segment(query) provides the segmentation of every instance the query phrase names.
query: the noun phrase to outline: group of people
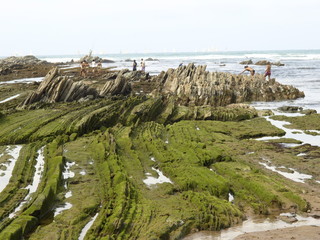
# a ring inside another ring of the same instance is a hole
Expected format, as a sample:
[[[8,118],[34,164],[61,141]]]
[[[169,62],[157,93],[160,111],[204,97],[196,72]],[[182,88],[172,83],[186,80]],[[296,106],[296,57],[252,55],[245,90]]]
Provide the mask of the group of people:
[[[102,64],[101,60],[97,62],[94,59],[91,63],[91,67],[89,64],[86,60],[83,60],[80,65],[80,76],[85,77],[89,74],[88,73],[92,72],[92,74],[95,74],[96,72],[100,73],[102,68]]]
[[[266,67],[266,69],[264,73],[264,77],[266,78],[267,76],[269,81],[270,80],[271,74],[271,65],[269,62]],[[244,73],[246,71],[250,72],[251,76],[254,76],[255,72],[256,71],[252,68],[248,66],[244,66],[244,69],[240,74]]]
[[[141,67],[141,71],[145,72],[145,69],[146,65],[144,60],[142,57],[140,65]],[[137,64],[136,60],[133,60],[133,71],[137,71]]]
[[[96,71],[99,73],[100,73],[102,68],[102,63],[100,59],[97,64],[95,60],[94,59],[91,63],[91,68],[89,64],[86,60],[83,60],[80,65],[80,75],[84,77],[88,76],[87,75],[90,71],[91,70],[94,75]],[[267,76],[269,81],[270,80],[271,74],[271,65],[272,64],[268,63],[265,70],[264,75],[265,79]],[[251,76],[254,76],[255,74],[255,70],[252,68],[246,65],[245,67],[244,65],[244,70],[239,74],[241,74],[247,71],[250,72]],[[145,72],[145,69],[146,65],[144,59],[142,58],[140,63],[141,69],[141,71]],[[137,67],[138,65],[136,61],[137,60],[133,60],[133,66],[132,70],[135,71],[137,71]],[[182,66],[182,62],[179,66],[179,67]]]

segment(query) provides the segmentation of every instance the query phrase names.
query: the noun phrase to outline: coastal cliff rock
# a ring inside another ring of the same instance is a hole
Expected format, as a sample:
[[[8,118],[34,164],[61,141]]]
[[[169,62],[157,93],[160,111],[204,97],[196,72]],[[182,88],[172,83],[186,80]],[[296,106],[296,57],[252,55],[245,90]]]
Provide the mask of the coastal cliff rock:
[[[159,85],[153,92],[154,95],[161,94],[175,96],[179,104],[189,106],[199,106],[203,105],[220,106],[225,106],[229,104],[253,101],[271,101],[293,99],[304,97],[304,93],[293,87],[294,86],[283,85],[277,82],[273,79],[270,81],[266,81],[263,76],[258,74],[254,77],[220,72],[210,72],[206,71],[206,66],[196,66],[192,63],[187,66],[182,66],[176,69],[170,69],[166,72],[161,73],[157,76],[155,78]]]
[[[96,97],[98,96],[96,89],[90,87],[81,82],[75,82],[67,77],[59,76],[58,68],[54,68],[49,72],[39,86],[37,90],[30,94],[21,105],[22,108],[30,104],[37,102],[46,102],[50,103],[55,102],[69,102],[81,99],[89,95]]]

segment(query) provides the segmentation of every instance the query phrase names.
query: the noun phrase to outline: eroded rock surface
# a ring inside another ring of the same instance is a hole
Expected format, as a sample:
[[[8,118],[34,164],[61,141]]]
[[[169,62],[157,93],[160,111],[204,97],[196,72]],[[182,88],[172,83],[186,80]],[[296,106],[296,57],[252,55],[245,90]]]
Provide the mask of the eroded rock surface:
[[[39,86],[37,90],[30,94],[21,105],[21,107],[37,102],[46,102],[50,103],[57,102],[69,102],[73,101],[78,100],[89,95],[96,97],[98,96],[96,89],[92,88],[85,84],[81,82],[75,82],[71,79],[63,76],[59,76],[58,68],[54,68],[48,73],[43,81]]]
[[[237,103],[253,101],[269,101],[293,99],[304,97],[304,93],[293,87],[294,86],[283,85],[277,82],[273,79],[270,81],[266,81],[262,75],[257,74],[256,76],[252,77],[221,72],[210,72],[206,71],[206,66],[196,66],[192,63],[187,66],[183,66],[176,69],[170,69],[166,72],[161,73],[154,79],[159,83],[159,87],[153,93],[172,95],[176,96],[180,104],[185,105],[200,105],[223,106],[234,103]]]

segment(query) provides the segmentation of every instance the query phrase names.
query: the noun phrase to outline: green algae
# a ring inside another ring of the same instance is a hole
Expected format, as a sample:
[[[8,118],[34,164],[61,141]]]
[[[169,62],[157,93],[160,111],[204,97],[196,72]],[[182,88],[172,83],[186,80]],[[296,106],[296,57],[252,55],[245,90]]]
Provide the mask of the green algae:
[[[199,230],[219,230],[240,222],[244,217],[244,209],[250,207],[257,213],[267,214],[274,209],[281,210],[295,204],[299,210],[307,210],[307,204],[293,187],[258,168],[251,155],[245,155],[246,151],[252,150],[270,154],[274,146],[263,143],[256,143],[252,138],[267,136],[281,136],[285,132],[274,127],[263,118],[255,118],[255,111],[218,108],[206,108],[196,107],[188,109],[174,105],[174,101],[157,98],[130,97],[111,100],[104,99],[82,104],[54,104],[52,108],[18,111],[5,116],[0,123],[1,144],[24,142],[30,144],[30,149],[26,150],[28,157],[22,158],[21,163],[32,166],[35,156],[35,152],[40,146],[40,140],[46,143],[45,154],[46,165],[42,181],[32,200],[13,221],[6,221],[1,234],[7,239],[14,239],[18,236],[27,236],[31,239],[42,239],[48,236],[52,239],[76,239],[85,225],[94,214],[99,214],[87,234],[85,239],[180,239],[192,231]],[[22,184],[13,188],[12,197],[22,199],[26,192],[17,197],[17,189],[30,181],[33,170],[31,166],[24,171],[14,173]],[[147,186],[144,181],[150,173],[155,178],[159,177],[154,169],[161,172],[173,182]],[[78,165],[71,166],[76,176],[66,181],[61,176],[66,162],[74,162]],[[73,206],[52,219],[55,205],[69,202]],[[72,192],[71,198],[64,199],[66,191],[63,187],[64,182]],[[228,201],[229,192],[235,196],[234,204]],[[13,208],[8,207],[4,216]],[[9,204],[5,197],[2,203]],[[79,173],[85,169],[85,176]],[[17,199],[11,205],[17,204]]]
[[[312,114],[310,115],[301,116],[295,117],[289,117],[281,115],[277,116],[272,116],[271,119],[283,121],[288,121],[286,122],[292,123],[284,126],[292,129],[309,130],[320,130],[320,126],[319,124],[320,118],[320,114]]]

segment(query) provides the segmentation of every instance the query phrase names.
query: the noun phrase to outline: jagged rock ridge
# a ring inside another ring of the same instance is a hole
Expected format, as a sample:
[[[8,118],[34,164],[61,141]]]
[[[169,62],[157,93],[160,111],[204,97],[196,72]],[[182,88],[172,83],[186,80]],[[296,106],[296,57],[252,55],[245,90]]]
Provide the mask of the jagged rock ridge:
[[[73,101],[78,100],[91,94],[93,97],[97,97],[98,93],[96,89],[92,88],[85,84],[81,82],[75,82],[71,79],[67,77],[59,76],[58,68],[54,68],[48,73],[43,81],[39,86],[37,90],[29,95],[21,105],[22,107],[36,102],[47,102],[51,103],[56,102],[69,102]]]
[[[253,101],[269,101],[293,99],[304,97],[304,93],[292,86],[282,85],[274,80],[266,81],[262,75],[258,74],[253,77],[249,76],[232,74],[221,72],[210,72],[206,71],[206,66],[196,66],[192,63],[187,66],[182,66],[176,69],[170,69],[166,72],[161,73],[154,79],[159,83],[159,87],[155,90],[154,94],[174,95],[181,105],[194,105],[199,106],[203,105],[220,106],[225,106],[229,104]]]

